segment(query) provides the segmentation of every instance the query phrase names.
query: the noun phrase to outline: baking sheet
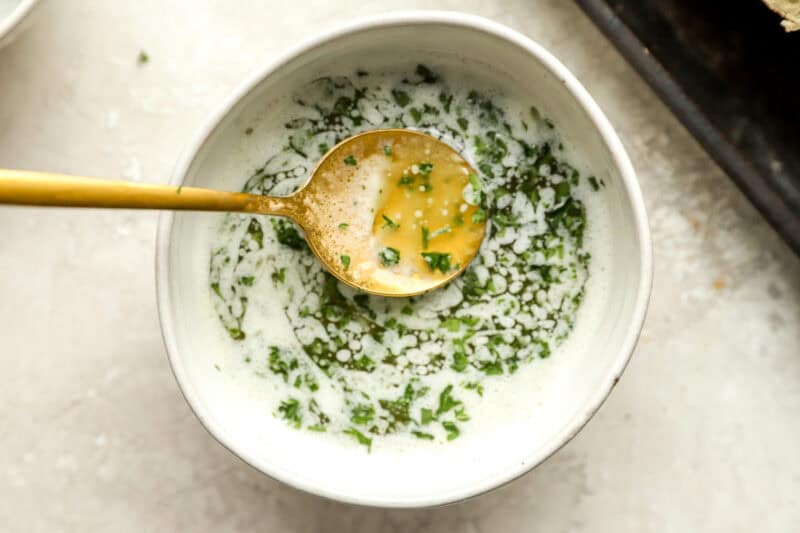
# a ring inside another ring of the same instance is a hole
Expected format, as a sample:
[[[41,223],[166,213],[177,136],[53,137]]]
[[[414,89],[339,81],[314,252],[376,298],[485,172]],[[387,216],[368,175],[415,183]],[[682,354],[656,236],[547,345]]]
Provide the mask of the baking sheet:
[[[758,0],[740,0],[733,2],[699,2],[687,0],[577,0],[580,5],[747,196],[796,253],[800,254],[800,32],[786,33],[780,25],[780,17]]]

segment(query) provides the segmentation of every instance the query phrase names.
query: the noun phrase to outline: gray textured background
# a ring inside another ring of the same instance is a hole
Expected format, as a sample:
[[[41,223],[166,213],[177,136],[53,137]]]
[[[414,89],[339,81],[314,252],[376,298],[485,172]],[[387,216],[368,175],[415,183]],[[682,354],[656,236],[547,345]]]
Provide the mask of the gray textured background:
[[[46,0],[29,30],[0,54],[0,165],[157,182],[165,182],[179,151],[234,86],[276,52],[341,21],[397,8],[434,7],[480,13],[524,32],[557,54],[593,94],[621,135],[637,169],[651,218],[656,259],[654,293],[643,336],[626,374],[600,413],[575,440],[538,469],[502,490],[469,502],[435,510],[388,511],[348,507],[296,492],[245,466],[205,433],[178,392],[164,355],[156,315],[153,268],[155,213],[0,209],[0,531],[291,531],[396,532],[595,531],[792,531],[800,519],[800,264],[742,196],[586,18],[567,0],[351,1],[169,1]],[[141,68],[135,64],[140,48],[148,52],[152,60]]]

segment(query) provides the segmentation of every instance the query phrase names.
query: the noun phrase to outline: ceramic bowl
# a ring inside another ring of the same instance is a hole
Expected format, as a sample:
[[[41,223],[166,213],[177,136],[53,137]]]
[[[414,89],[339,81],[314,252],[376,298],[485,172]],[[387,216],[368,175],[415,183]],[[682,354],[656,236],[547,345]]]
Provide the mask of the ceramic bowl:
[[[345,502],[386,507],[416,507],[443,504],[474,496],[499,486],[534,468],[572,438],[592,417],[617,382],[633,350],[644,318],[651,285],[651,246],[644,206],[634,171],[619,138],[591,96],[555,57],[525,36],[484,18],[454,13],[424,11],[389,14],[356,22],[308,41],[271,62],[237,90],[207,124],[179,162],[172,183],[237,190],[265,157],[263,146],[243,134],[245,127],[267,123],[284,95],[291,94],[337,65],[388,66],[400,61],[448,60],[464,69],[490,75],[518,91],[554,122],[570,153],[578,154],[604,183],[600,210],[606,218],[604,243],[592,265],[609,283],[588,295],[584,304],[597,310],[579,319],[573,334],[580,347],[565,354],[557,352],[528,373],[531,393],[515,400],[533,407],[524,418],[470,438],[393,453],[378,449],[369,454],[361,446],[348,446],[291,429],[271,415],[270,394],[242,384],[214,365],[226,360],[212,338],[222,329],[213,316],[208,285],[209,247],[204,236],[219,226],[222,215],[205,213],[164,213],[160,220],[157,244],[157,278],[159,315],[170,363],[184,396],[206,429],[228,449],[265,474],[306,491]]]
[[[14,6],[8,12],[4,11],[3,0],[0,0],[0,49],[7,44],[21,32],[30,21],[30,15],[39,2],[39,0],[20,0],[8,2]]]

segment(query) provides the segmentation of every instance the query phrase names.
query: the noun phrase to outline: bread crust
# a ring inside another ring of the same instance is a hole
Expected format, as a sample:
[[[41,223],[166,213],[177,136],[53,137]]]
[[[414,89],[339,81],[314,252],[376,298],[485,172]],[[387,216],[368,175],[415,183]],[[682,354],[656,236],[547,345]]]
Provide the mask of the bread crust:
[[[784,19],[781,24],[787,32],[800,30],[800,0],[763,0],[766,5],[772,10],[784,17]]]

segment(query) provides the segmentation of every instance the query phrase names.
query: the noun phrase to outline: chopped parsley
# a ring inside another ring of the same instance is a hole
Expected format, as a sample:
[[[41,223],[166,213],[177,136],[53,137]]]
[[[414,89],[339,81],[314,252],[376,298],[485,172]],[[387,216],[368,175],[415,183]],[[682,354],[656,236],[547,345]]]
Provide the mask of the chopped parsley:
[[[442,424],[443,427],[447,433],[447,440],[450,441],[456,439],[460,435],[460,431],[457,425],[450,421],[443,421]]]
[[[393,230],[397,229],[401,226],[400,225],[396,223],[383,213],[382,217],[384,221],[384,225],[383,226],[384,228],[393,229]]]
[[[356,166],[357,165],[357,161],[355,157],[351,154],[344,158],[343,161],[346,165],[352,166]]]
[[[386,145],[383,146],[383,151],[384,155],[388,156],[392,156],[393,154],[392,146]]]
[[[350,256],[348,255],[340,255],[340,260],[344,270],[348,270],[350,265]]]
[[[300,428],[302,421],[302,414],[299,400],[294,398],[290,398],[281,402],[278,408],[278,412],[280,413],[282,419],[296,428]]]
[[[390,247],[386,247],[379,253],[379,257],[382,265],[385,267],[393,266],[398,264],[400,259],[400,253],[397,249]]]
[[[366,425],[373,421],[375,414],[375,408],[370,404],[359,404],[352,408],[350,419],[352,423],[359,425]]]
[[[369,452],[371,452],[372,438],[367,437],[356,428],[351,427],[343,431],[344,434],[349,435],[356,439],[359,444],[366,446]]]
[[[272,225],[278,242],[294,250],[302,250],[307,246],[303,238],[302,238],[292,222],[282,218],[272,218]],[[263,232],[261,235],[258,239],[259,240],[263,239]]]
[[[396,89],[391,91],[392,96],[395,103],[402,108],[407,106],[411,101],[411,99],[407,92],[402,90]]]
[[[438,270],[442,273],[446,273],[453,269],[450,263],[451,254],[447,253],[433,252],[422,252],[421,254],[423,259],[432,272]]]

